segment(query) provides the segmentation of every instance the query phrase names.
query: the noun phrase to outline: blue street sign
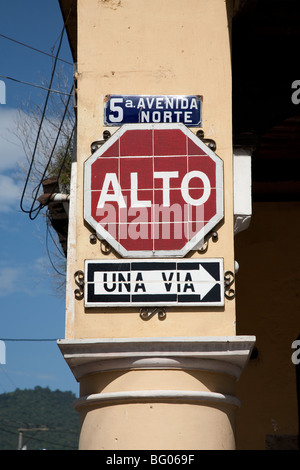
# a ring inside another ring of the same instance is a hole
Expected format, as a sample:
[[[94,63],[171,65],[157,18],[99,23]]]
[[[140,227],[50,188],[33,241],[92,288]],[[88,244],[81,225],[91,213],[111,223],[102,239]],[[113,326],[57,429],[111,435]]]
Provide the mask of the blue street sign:
[[[198,95],[160,95],[156,96],[150,95],[106,95],[104,109],[104,124],[107,126],[120,126],[124,124],[153,123],[182,123],[189,127],[202,127],[202,96]]]

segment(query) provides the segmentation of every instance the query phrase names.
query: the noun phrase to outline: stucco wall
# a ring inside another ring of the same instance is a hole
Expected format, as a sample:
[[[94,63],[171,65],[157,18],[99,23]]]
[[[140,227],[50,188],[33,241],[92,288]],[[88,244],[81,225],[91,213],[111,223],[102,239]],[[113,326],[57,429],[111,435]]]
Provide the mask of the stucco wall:
[[[241,233],[235,238],[236,257],[240,265],[236,280],[237,292],[237,334],[250,334],[256,336],[257,357],[249,362],[238,384],[237,393],[243,404],[237,415],[237,431],[238,447],[244,449],[266,449],[266,435],[293,436],[298,435],[298,415],[296,373],[296,365],[290,360],[294,350],[291,346],[300,333],[300,294],[299,290],[300,276],[300,250],[299,233],[300,225],[299,218],[300,202],[258,202],[253,205],[253,214],[250,226],[247,231]]]
[[[74,217],[70,218],[70,238],[71,254],[68,261],[67,313],[66,338],[153,336],[204,335],[235,335],[235,300],[226,301],[225,308],[213,309],[169,309],[165,322],[154,318],[150,323],[140,320],[138,309],[113,309],[108,312],[104,310],[84,311],[83,301],[74,300],[74,273],[78,270],[83,270],[84,259],[99,259],[103,257],[98,244],[91,245],[89,239],[91,231],[83,219],[83,163],[91,154],[90,145],[94,141],[102,138],[103,122],[104,96],[111,93],[128,94],[203,94],[203,128],[206,138],[215,139],[217,146],[217,154],[224,160],[224,194],[225,218],[218,230],[219,238],[217,243],[211,241],[205,256],[193,251],[189,256],[224,257],[225,270],[234,271],[233,234],[232,176],[231,84],[230,49],[226,2],[218,0],[192,0],[188,2],[181,0],[151,1],[129,0],[89,1],[88,8],[85,1],[78,0],[78,30],[77,109],[78,117],[77,178],[74,183],[76,192],[76,208],[73,200]],[[115,254],[106,256],[114,258]]]

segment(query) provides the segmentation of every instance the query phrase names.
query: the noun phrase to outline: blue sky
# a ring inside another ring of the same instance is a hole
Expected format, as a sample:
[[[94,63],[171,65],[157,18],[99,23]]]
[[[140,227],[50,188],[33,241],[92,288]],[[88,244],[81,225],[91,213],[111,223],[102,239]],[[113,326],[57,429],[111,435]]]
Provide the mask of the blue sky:
[[[20,200],[28,168],[18,126],[22,129],[24,114],[20,114],[20,108],[26,115],[27,103],[43,107],[47,94],[45,90],[16,82],[8,78],[43,86],[50,80],[53,62],[52,58],[16,43],[6,38],[10,38],[50,54],[56,54],[63,23],[58,0],[14,0],[0,2],[0,79],[6,90],[5,103],[0,104],[0,316],[0,339],[5,340],[6,354],[6,364],[0,364],[0,393],[39,386],[72,391],[78,395],[78,385],[63,358],[54,339],[64,338],[65,314],[65,304],[64,289],[58,290],[58,284],[62,279],[54,270],[48,256],[46,242],[45,210],[33,221],[20,209]],[[66,35],[64,39],[59,58],[72,62]],[[71,84],[73,71],[72,65],[60,62],[62,74]],[[52,261],[59,270],[59,259],[57,251],[50,238],[48,246]],[[31,204],[30,199],[26,199],[26,208]],[[59,83],[54,83],[53,88],[58,89]],[[32,142],[36,131],[32,128]],[[52,341],[30,341],[48,339]]]

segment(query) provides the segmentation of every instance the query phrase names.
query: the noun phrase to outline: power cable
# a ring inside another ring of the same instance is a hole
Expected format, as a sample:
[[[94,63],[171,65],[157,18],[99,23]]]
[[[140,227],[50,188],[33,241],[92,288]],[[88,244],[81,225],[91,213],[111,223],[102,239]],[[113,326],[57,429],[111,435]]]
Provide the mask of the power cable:
[[[60,177],[66,161],[73,138],[75,130],[75,124],[73,127],[70,135],[65,149],[63,158],[60,165],[59,170],[56,177],[58,182]],[[35,193],[38,194],[39,188],[42,183],[44,177],[45,177],[47,169],[51,161],[57,142],[58,138],[60,134],[64,119],[68,108],[69,102],[69,100],[66,106],[64,115],[61,122],[55,144],[54,144],[50,157],[43,175],[42,176],[40,183],[33,189],[37,192]],[[50,199],[51,197],[54,193],[54,187],[49,195]],[[42,203],[41,206],[43,207]],[[32,195],[33,197],[33,192]]]
[[[36,48],[26,44],[20,41],[14,39],[5,35],[0,33],[0,37],[4,38],[11,41],[28,48],[35,51],[36,52],[40,53],[52,58],[53,60],[54,56],[55,55],[47,53]],[[67,64],[73,66],[73,63],[67,61],[59,58],[58,60]]]
[[[55,272],[61,276],[65,277],[65,274],[59,271],[55,266],[52,260],[49,249],[48,242],[48,235],[50,232],[49,225],[47,222],[46,227],[46,248],[48,257],[53,269],[55,270]]]
[[[6,393],[6,390],[0,382],[0,386],[4,393]]]
[[[46,439],[41,439],[36,437],[32,437],[33,440],[49,444],[52,444],[58,446],[64,447],[64,448],[77,450],[77,448],[75,447],[66,445]],[[0,431],[10,434],[18,435],[19,434],[18,431],[13,431],[6,429],[4,429],[0,427]]]
[[[20,206],[22,211],[27,213],[31,213],[33,206],[31,206],[31,211],[26,211],[23,206],[23,203],[27,186],[29,181],[30,174],[34,163],[38,143],[41,131],[42,125],[46,112],[48,102],[50,95],[50,91],[48,90],[46,98],[43,109],[41,120],[39,126],[37,135],[31,160],[29,170],[26,179],[24,188],[21,197]],[[62,45],[63,37],[65,29],[65,23],[61,33],[58,49],[56,54],[51,76],[49,84],[49,89],[51,89],[56,67],[57,62],[59,53]]]
[[[46,115],[46,111],[52,87],[52,83],[53,81],[59,54],[62,45],[63,37],[65,30],[71,11],[72,7],[71,7],[68,15],[64,23],[64,25],[60,35],[56,41],[57,42],[59,38],[59,43],[52,70],[49,86],[47,90],[47,94],[43,109],[42,114],[34,147],[29,168],[25,183],[21,197],[20,206],[22,211],[28,213],[31,220],[35,219],[41,210],[44,206],[40,204],[36,207],[34,207],[37,199],[39,190],[42,184],[43,180],[45,176],[55,149],[56,144],[58,140],[67,111],[68,106],[72,93],[74,84],[68,97],[68,102],[65,108],[64,116],[63,116],[57,137],[47,164],[43,175],[40,182],[34,190],[36,195],[32,194],[33,200],[32,204],[29,210],[26,210],[23,205],[24,198],[31,173],[34,163],[42,127]]]
[[[53,89],[50,89],[46,87],[39,85],[34,84],[10,77],[2,75],[0,75],[0,77],[5,79],[9,80],[26,85],[34,87],[48,91],[52,93],[61,94],[63,95],[70,96],[68,93]]]
[[[36,437],[32,437],[32,439],[36,441],[45,443],[46,444],[51,444],[62,447],[69,449],[77,450],[77,447],[75,447],[68,445],[63,444],[53,441],[47,439],[43,439]]]
[[[10,417],[7,417],[0,415],[0,424],[5,424],[6,422],[8,426],[19,426],[17,427],[33,426],[33,423],[27,422],[29,421],[24,422],[24,420],[20,420],[14,419]],[[51,427],[49,430],[50,432],[63,433],[65,432],[65,429],[61,427],[56,427],[51,425]],[[78,433],[70,429],[69,428],[68,433],[69,434],[77,435]]]
[[[0,338],[1,341],[8,342],[55,342],[53,341],[57,342],[57,338]]]
[[[47,233],[49,233],[51,239],[59,254],[64,258],[65,256],[63,252],[56,241],[50,229],[51,225],[52,225],[51,222],[49,214],[49,209],[46,214],[47,219],[46,223],[47,227]],[[47,238],[47,235],[46,236]]]
[[[58,174],[57,179],[59,180],[61,174],[65,163],[66,159],[67,158],[70,147],[73,140],[73,138],[75,131],[75,124],[74,124],[66,146],[64,156],[62,161],[61,164]],[[68,101],[67,105],[67,107],[69,103]]]
[[[40,182],[35,189],[35,195],[33,196],[33,200],[29,214],[30,219],[33,220],[37,217],[39,213],[44,206],[43,204],[39,203],[38,207],[34,208],[35,203],[37,199],[40,188],[45,177],[56,147],[62,128],[65,118],[66,117],[69,104],[72,94],[70,93],[63,115],[53,147],[48,160],[47,165],[46,165],[42,176]],[[74,85],[73,84],[71,90],[73,90]],[[31,214],[36,213],[33,215]],[[70,138],[69,141],[70,143]]]
[[[46,214],[47,219],[46,224],[46,248],[49,260],[54,270],[60,275],[64,277],[65,277],[65,273],[61,273],[55,266],[51,258],[50,252],[48,244],[48,236],[49,234],[54,245],[62,257],[66,257],[58,245],[52,234],[50,229],[51,223],[50,217],[49,214],[49,209]],[[71,143],[73,139],[73,135],[75,130],[75,124],[70,135],[67,146],[65,150],[64,154],[59,170],[57,177],[57,180],[59,180],[61,174],[68,154]],[[54,188],[49,196],[51,197],[54,192]]]
[[[0,363],[0,368],[6,376],[7,378],[10,382],[13,387],[17,388],[16,384],[15,384],[6,371],[2,366]]]

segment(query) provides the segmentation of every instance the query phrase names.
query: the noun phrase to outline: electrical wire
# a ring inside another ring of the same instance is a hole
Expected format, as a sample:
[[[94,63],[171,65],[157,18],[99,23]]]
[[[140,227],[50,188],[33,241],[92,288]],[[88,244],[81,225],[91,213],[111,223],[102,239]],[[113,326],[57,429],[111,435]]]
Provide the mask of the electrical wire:
[[[77,447],[70,446],[66,445],[53,441],[46,439],[48,438],[44,439],[36,437],[32,437],[30,438],[36,441],[41,442],[45,444],[50,444],[62,447],[69,449],[77,450]]]
[[[55,266],[51,258],[51,257],[48,245],[48,236],[49,234],[51,238],[53,243],[62,257],[65,257],[65,255],[57,244],[51,232],[50,228],[51,222],[49,214],[49,209],[46,214],[47,218],[46,229],[47,230],[46,235],[46,248],[49,260],[54,270],[60,275],[64,277],[65,277],[65,273],[61,273]],[[73,139],[73,135],[75,130],[75,125],[74,125],[70,136],[68,142],[60,168],[58,173],[57,180],[59,180],[60,176],[65,164],[66,158],[68,154],[71,143]],[[54,188],[49,196],[51,197],[54,192]]]
[[[48,235],[50,231],[48,222],[47,224],[46,231],[46,248],[48,257],[53,269],[55,270],[55,272],[61,276],[65,277],[65,274],[59,271],[55,266],[51,258],[50,252],[48,244]]]
[[[0,75],[0,77],[5,79],[9,80],[26,85],[41,89],[54,93],[63,95],[70,96],[68,93],[53,89],[50,89],[46,87],[40,85],[34,84],[10,77],[2,75]]]
[[[32,155],[28,172],[26,178],[20,202],[20,206],[22,211],[29,214],[30,219],[33,220],[37,217],[44,205],[40,203],[35,207],[39,191],[45,177],[52,158],[62,129],[63,123],[66,117],[69,104],[73,92],[74,84],[72,86],[70,93],[65,93],[68,97],[68,99],[59,128],[55,142],[43,174],[38,185],[34,189],[32,192],[33,201],[29,210],[25,209],[24,204],[24,199],[36,156],[39,141],[43,123],[46,116],[46,111],[50,95],[52,91],[52,86],[59,54],[61,48],[65,29],[71,12],[71,8],[66,19],[61,33],[56,42],[59,40],[59,43],[52,70],[49,86],[47,89],[47,94],[43,109],[43,110]],[[65,160],[69,147],[73,137],[74,127],[73,129],[68,144],[64,160]],[[61,166],[59,174],[61,173],[64,162]]]
[[[23,203],[24,199],[32,168],[34,163],[41,131],[43,122],[45,117],[47,107],[50,95],[50,91],[54,78],[58,57],[62,44],[64,34],[65,30],[65,23],[61,32],[60,39],[51,74],[47,95],[45,101],[41,118],[34,147],[28,172],[22,194],[21,196],[20,205],[22,211],[29,214],[31,219],[31,214],[39,209],[39,207],[35,209],[33,208],[35,201],[35,199],[29,211],[23,207]],[[42,183],[41,181],[39,187]],[[69,98],[70,100],[70,95]]]
[[[31,211],[29,212],[29,216],[33,221],[39,214],[39,213],[44,206],[43,204],[39,203],[38,207],[34,208],[35,203],[37,199],[40,188],[45,178],[56,147],[58,141],[60,136],[63,125],[64,122],[66,117],[71,95],[73,94],[70,94],[64,111],[55,141],[47,163],[45,167],[44,171],[39,183],[35,189],[35,195],[33,195],[33,201],[31,207]],[[72,85],[72,91],[74,85]],[[70,144],[70,138],[69,140],[69,146]],[[32,213],[36,213],[33,216]],[[60,172],[63,169],[61,168]],[[65,157],[66,159],[66,155],[65,153]]]
[[[50,96],[50,91],[48,91],[44,105],[41,120],[39,126],[37,135],[30,164],[29,170],[26,179],[23,191],[21,197],[20,206],[22,211],[25,212],[30,213],[30,211],[26,211],[23,206],[23,202],[25,195],[26,190],[29,180],[30,175],[34,162],[38,143],[42,127],[42,125],[45,115],[49,98]],[[50,79],[49,89],[51,89],[56,67],[57,62],[59,53],[62,43],[63,36],[65,28],[65,24],[61,33],[60,41],[52,70],[52,73]]]
[[[6,376],[7,378],[10,382],[13,387],[17,388],[16,384],[14,382],[8,374],[1,364],[0,363],[0,368]]]
[[[59,180],[64,167],[69,151],[71,144],[72,143],[75,130],[75,125],[74,125],[70,135],[65,149],[64,156],[61,163],[59,170],[56,177],[58,182]],[[54,193],[54,188],[53,188],[50,194],[50,198]],[[44,174],[42,178],[45,176],[45,171]],[[51,161],[51,156],[50,159]],[[55,149],[55,146],[54,147]],[[54,152],[54,149],[53,150]]]
[[[38,129],[33,151],[20,202],[21,210],[29,215],[30,219],[33,220],[37,217],[45,205],[39,202],[37,206],[36,204],[39,192],[45,178],[56,147],[61,134],[64,122],[66,118],[71,98],[73,95],[74,84],[73,83],[70,92],[71,93],[60,92],[52,88],[52,84],[54,79],[57,63],[59,59],[59,54],[61,49],[66,26],[70,13],[70,11],[68,17],[65,22],[59,37],[57,38],[56,42],[59,42],[55,57],[51,56],[54,60],[48,88],[46,87],[36,86],[47,91],[47,95],[45,101]],[[38,183],[32,191],[32,203],[28,210],[24,208],[24,200],[29,181],[34,165],[37,153],[38,144],[42,130],[43,123],[46,118],[46,112],[50,96],[52,92],[62,94],[68,97],[55,140],[49,157],[43,173]],[[51,220],[47,214],[46,239],[46,248],[49,260],[56,273],[64,277],[66,275],[57,269],[51,257],[48,242],[49,234],[57,249],[57,245],[54,240],[48,222]],[[73,140],[73,136],[75,129],[75,124],[74,126],[68,140],[64,156],[60,166],[57,179],[59,180],[62,171],[69,151],[70,146]],[[19,82],[34,86],[34,85],[14,79],[11,80],[19,81]],[[55,45],[54,43],[52,50],[54,50]],[[55,190],[53,188],[52,192],[51,196]],[[10,79],[12,78],[1,76]]]
[[[39,426],[32,423],[21,421],[23,420],[18,420],[10,418],[6,418],[0,415],[0,432],[5,432],[11,434],[19,434],[15,427],[20,428],[20,427],[24,428],[28,427],[28,431],[30,431],[30,426],[38,427]],[[34,435],[30,436],[23,431],[27,439],[32,439],[45,442],[45,443],[57,445],[62,447],[73,448],[72,446],[68,445],[64,445],[58,442],[50,441],[46,438],[36,438],[34,437],[38,431],[35,432]],[[65,429],[51,426],[43,425],[48,428],[48,432],[55,434],[55,438],[59,438],[58,434],[65,434]],[[78,432],[69,429],[68,434],[78,437]],[[7,426],[12,428],[15,430],[8,429],[7,430]],[[6,426],[6,428],[3,428],[2,425]],[[25,446],[25,441],[24,444]]]
[[[37,426],[36,423],[25,422],[21,420],[17,420],[10,417],[8,418],[9,417],[6,418],[0,415],[0,424],[5,424],[6,422],[8,426],[16,426],[25,428],[27,425],[27,427],[32,426]],[[49,427],[49,432],[63,433],[65,432],[64,428],[51,426],[47,426],[45,427]],[[68,434],[78,435],[78,433],[69,429]]]
[[[35,51],[36,52],[40,53],[52,58],[53,60],[54,56],[55,55],[47,53],[36,48],[26,44],[20,41],[14,39],[5,35],[0,33],[0,37],[1,37],[16,43],[30,49]],[[58,60],[67,64],[73,66],[73,63],[67,61],[59,58]]]
[[[35,437],[31,437],[31,439],[36,440],[34,441],[42,442],[46,444],[51,444],[69,449],[77,450],[77,447],[70,446],[66,445],[46,439],[39,438]],[[19,434],[18,431],[13,431],[6,429],[4,429],[0,427],[0,431],[3,432],[10,434],[18,435]]]
[[[61,174],[70,148],[71,144],[72,143],[75,131],[75,123],[72,129],[71,133],[69,137],[65,151],[65,153],[61,164],[60,169],[58,173],[57,179],[59,180]]]
[[[55,342],[53,341],[57,342],[57,338],[0,338],[1,341],[8,342]]]
[[[62,250],[56,241],[52,233],[51,232],[50,228],[52,224],[50,219],[49,212],[48,210],[46,214],[47,219],[46,223],[47,227],[47,230],[54,245],[59,253],[62,257],[66,257],[65,256]]]
[[[45,176],[50,163],[57,143],[61,130],[67,111],[69,102],[68,102],[65,109],[64,115],[61,122],[58,133],[57,137],[50,155],[49,160],[47,164],[39,184],[33,189],[36,193],[36,197],[37,197],[39,190]],[[66,146],[63,159],[62,160],[57,176],[57,180],[58,182],[60,177],[66,161],[73,138],[75,130],[75,124],[73,127]],[[54,187],[50,194],[50,198],[54,193]],[[40,203],[40,211],[44,206],[45,205],[41,204]],[[32,196],[34,197],[33,194],[32,192]]]

